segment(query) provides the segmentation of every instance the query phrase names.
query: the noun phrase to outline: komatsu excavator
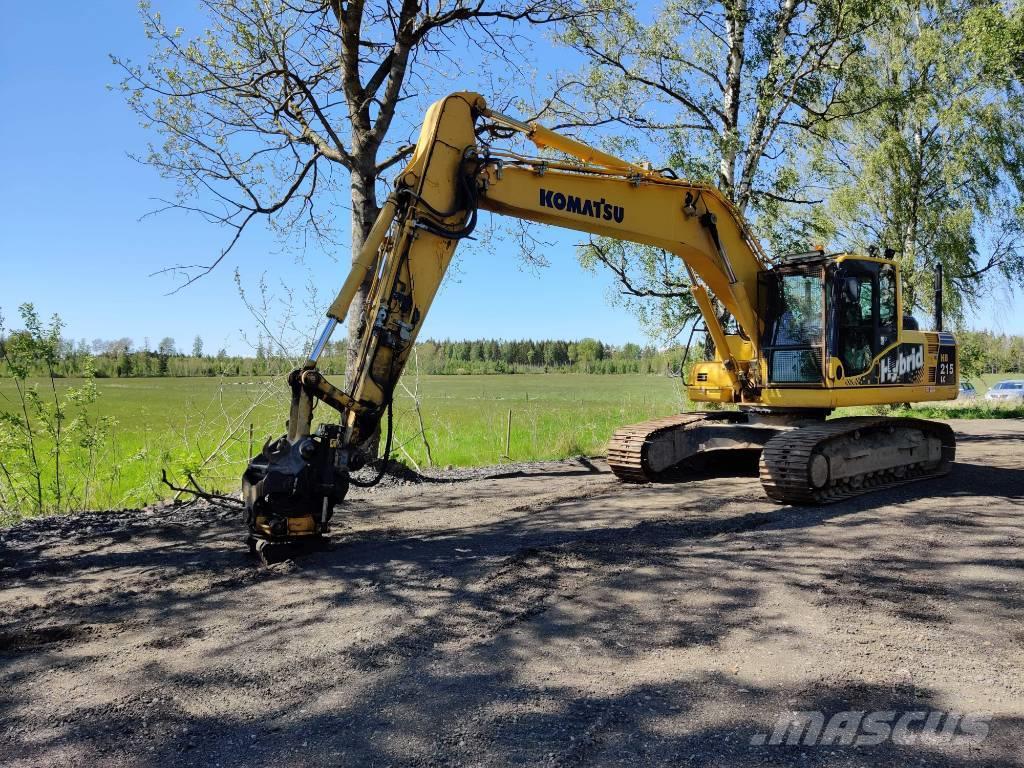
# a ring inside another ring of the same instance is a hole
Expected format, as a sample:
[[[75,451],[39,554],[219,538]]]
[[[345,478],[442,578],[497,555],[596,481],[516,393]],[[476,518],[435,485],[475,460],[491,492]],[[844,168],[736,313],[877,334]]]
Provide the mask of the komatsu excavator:
[[[364,484],[351,474],[371,462],[384,415],[388,415],[385,455],[391,446],[391,410],[394,390],[459,241],[471,236],[480,210],[656,247],[680,257],[688,272],[694,298],[714,346],[714,360],[696,362],[685,387],[690,401],[716,403],[716,409],[667,417],[620,428],[610,439],[607,463],[624,482],[650,482],[697,459],[707,463],[731,451],[760,451],[760,477],[768,497],[787,504],[821,504],[883,487],[947,474],[956,453],[953,432],[947,425],[913,418],[857,417],[826,419],[836,407],[954,399],[958,392],[957,342],[949,333],[920,331],[904,310],[898,265],[883,255],[826,254],[822,249],[774,261],[768,260],[739,213],[717,189],[627,162],[533,123],[528,124],[493,111],[478,93],[455,93],[429,107],[413,157],[396,182],[328,313],[327,323],[303,366],[290,374],[291,403],[286,435],[267,445],[243,473],[243,493],[251,548],[321,536],[351,484]],[[318,359],[366,277],[372,280],[349,387],[337,388],[316,368]],[[498,150],[484,141],[485,128],[520,133],[550,155],[542,158]],[[313,409],[319,401],[341,413],[337,423],[323,421],[313,432]],[[711,300],[714,296],[732,320],[724,323]]]

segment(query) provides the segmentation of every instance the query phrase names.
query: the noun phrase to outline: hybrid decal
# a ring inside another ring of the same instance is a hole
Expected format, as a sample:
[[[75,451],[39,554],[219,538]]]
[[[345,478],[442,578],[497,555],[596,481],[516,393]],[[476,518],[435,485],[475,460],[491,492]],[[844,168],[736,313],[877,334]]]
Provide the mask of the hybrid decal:
[[[925,357],[923,344],[910,344],[904,343],[891,350],[873,365],[870,370],[859,376],[849,377],[847,381],[857,386],[868,385],[914,384],[923,382]]]
[[[881,359],[879,366],[879,382],[883,384],[912,383],[920,379],[924,366],[924,348],[922,344],[901,344],[901,345]]]
[[[539,193],[540,206],[607,221],[624,222],[624,207],[607,202],[604,197],[597,199],[588,199],[540,188]]]

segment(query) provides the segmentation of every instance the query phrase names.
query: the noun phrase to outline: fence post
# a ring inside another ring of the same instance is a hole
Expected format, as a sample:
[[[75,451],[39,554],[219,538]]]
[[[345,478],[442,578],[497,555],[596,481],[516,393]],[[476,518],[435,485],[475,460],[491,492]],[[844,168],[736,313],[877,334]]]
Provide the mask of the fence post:
[[[250,422],[249,429],[248,455],[250,462],[253,457],[254,433],[254,424]]]
[[[511,460],[510,451],[511,424],[512,422],[512,410],[511,407],[508,411],[507,423],[506,438],[506,444],[505,457]]]

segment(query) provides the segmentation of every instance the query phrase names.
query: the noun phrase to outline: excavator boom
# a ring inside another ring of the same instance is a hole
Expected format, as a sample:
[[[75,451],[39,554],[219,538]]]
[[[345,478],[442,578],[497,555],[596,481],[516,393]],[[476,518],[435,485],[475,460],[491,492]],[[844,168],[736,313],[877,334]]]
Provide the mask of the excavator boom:
[[[885,392],[873,370],[890,370],[893,355],[914,354],[900,336],[898,279],[889,298],[880,298],[881,276],[896,272],[894,265],[865,257],[820,257],[794,269],[803,278],[804,294],[788,292],[787,269],[774,269],[734,206],[716,189],[625,161],[547,129],[495,113],[477,93],[457,93],[435,103],[427,113],[414,154],[396,182],[333,304],[325,327],[304,365],[289,375],[292,398],[287,433],[251,462],[242,480],[251,536],[255,542],[323,534],[355,471],[370,461],[383,417],[389,412],[394,390],[459,241],[471,235],[480,210],[651,246],[679,256],[687,269],[694,298],[714,345],[715,360],[699,364],[687,390],[691,399],[736,403],[746,409],[800,413],[803,419],[820,417],[834,406],[854,367],[837,337],[827,340],[825,330],[839,309],[856,305],[878,314],[892,307],[890,339],[876,322],[864,348],[875,368],[864,368],[855,388],[869,403],[936,399],[956,390],[955,374],[943,377],[942,390],[918,380],[907,381],[899,393]],[[688,429],[721,429],[737,422],[730,417],[696,425],[691,415],[613,436],[610,458],[623,479],[643,480],[652,475],[650,455],[671,466]],[[355,295],[369,276],[370,288],[364,306],[355,365],[344,391],[327,381],[315,366],[335,327],[346,318]],[[477,138],[479,122],[520,133],[549,154],[542,159],[494,149]],[[719,438],[760,450],[769,439],[781,436],[779,423],[757,424]],[[319,399],[340,413],[339,424],[323,423],[313,432],[313,406]],[[797,315],[809,338],[781,338],[779,328],[795,328]],[[793,382],[779,380],[785,365],[807,374]],[[955,363],[955,348],[947,344],[944,361]],[[737,328],[729,332],[722,317],[732,317]],[[935,361],[943,354],[936,343]]]

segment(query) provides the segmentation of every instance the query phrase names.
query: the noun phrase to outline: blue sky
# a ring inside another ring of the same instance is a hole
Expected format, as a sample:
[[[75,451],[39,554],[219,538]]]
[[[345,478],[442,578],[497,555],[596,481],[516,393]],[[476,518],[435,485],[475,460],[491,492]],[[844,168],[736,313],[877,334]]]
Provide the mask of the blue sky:
[[[140,219],[155,206],[154,197],[172,195],[170,184],[128,157],[128,151],[142,152],[151,136],[141,129],[119,93],[106,88],[120,79],[108,56],[110,52],[142,62],[149,48],[132,0],[99,0],[91,3],[67,3],[58,13],[45,4],[21,3],[7,7],[0,56],[0,95],[7,106],[0,130],[4,182],[0,190],[0,306],[10,326],[18,303],[32,300],[43,314],[58,312],[67,324],[65,335],[77,339],[132,337],[136,344],[172,335],[183,348],[199,333],[209,350],[245,351],[257,330],[237,294],[233,276],[236,267],[251,290],[263,274],[271,285],[283,280],[300,288],[313,276],[323,297],[333,294],[344,278],[347,253],[306,253],[300,264],[263,230],[248,231],[234,252],[213,273],[178,293],[175,279],[151,274],[176,263],[206,263],[226,241],[227,233],[192,217],[173,212]],[[612,284],[604,276],[587,274],[577,265],[572,247],[580,235],[547,229],[543,237],[555,243],[549,255],[551,267],[537,271],[522,267],[513,245],[496,237],[492,251],[474,249],[460,257],[456,276],[445,285],[424,326],[421,337],[598,337],[608,342],[645,341],[643,330],[630,314],[606,301]],[[973,325],[1009,332],[1024,333],[1024,303],[1007,295],[989,302]],[[186,16],[167,19],[190,28],[189,5],[163,4]],[[313,331],[322,318],[311,315],[306,323]]]

